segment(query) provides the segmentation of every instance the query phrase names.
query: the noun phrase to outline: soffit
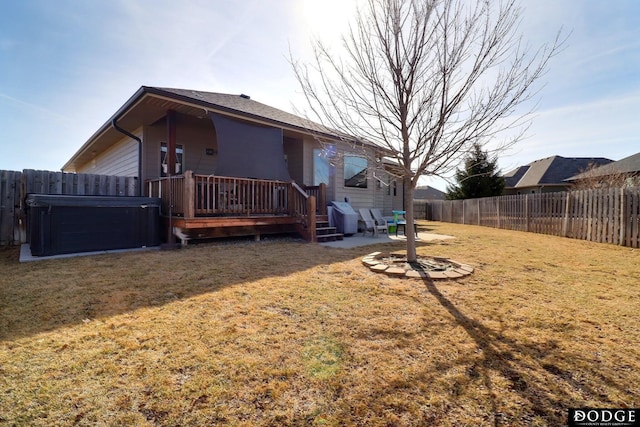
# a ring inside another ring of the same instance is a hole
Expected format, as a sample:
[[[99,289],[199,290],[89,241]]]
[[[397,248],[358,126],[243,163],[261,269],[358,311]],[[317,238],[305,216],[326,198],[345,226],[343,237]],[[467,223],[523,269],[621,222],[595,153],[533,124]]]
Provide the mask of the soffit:
[[[195,117],[208,119],[208,111],[216,111],[211,106],[205,107],[174,100],[157,94],[144,93],[139,100],[132,105],[119,117],[117,122],[118,126],[141,137],[142,127],[151,125],[166,116],[168,110],[172,110],[180,114]],[[76,170],[94,159],[97,153],[102,153],[121,140],[129,138],[112,127],[110,119],[72,158],[64,167],[65,170]],[[273,126],[273,124],[256,120],[249,120],[241,114],[234,114],[227,111],[220,113],[244,121]],[[295,130],[283,128],[284,136],[299,139],[303,138],[303,134]]]

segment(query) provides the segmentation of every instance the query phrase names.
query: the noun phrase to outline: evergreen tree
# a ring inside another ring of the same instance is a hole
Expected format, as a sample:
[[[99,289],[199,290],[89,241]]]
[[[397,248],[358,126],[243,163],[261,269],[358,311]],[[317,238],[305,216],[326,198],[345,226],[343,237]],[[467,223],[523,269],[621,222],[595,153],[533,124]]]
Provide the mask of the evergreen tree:
[[[479,144],[474,144],[471,151],[464,161],[464,169],[456,169],[455,177],[458,185],[448,186],[445,197],[449,200],[479,198],[497,196],[501,195],[505,185],[503,177],[499,175],[499,171],[497,165],[497,159],[491,159],[487,152],[483,151]]]

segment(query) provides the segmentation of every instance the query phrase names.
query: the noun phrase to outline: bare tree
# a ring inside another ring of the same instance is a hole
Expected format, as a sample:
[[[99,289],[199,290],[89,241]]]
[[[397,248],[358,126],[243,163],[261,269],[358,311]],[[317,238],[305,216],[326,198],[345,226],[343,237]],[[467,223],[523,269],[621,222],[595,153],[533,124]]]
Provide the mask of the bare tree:
[[[636,187],[640,182],[640,177],[630,172],[625,172],[610,170],[602,173],[601,165],[590,163],[585,169],[580,172],[579,178],[574,180],[571,190],[575,191],[582,190],[617,188]]]
[[[532,51],[517,35],[521,12],[515,0],[494,1],[436,0],[369,0],[366,7],[359,10],[347,33],[343,35],[341,54],[335,54],[319,40],[314,41],[314,62],[306,65],[292,60],[293,67],[314,119],[326,126],[350,135],[356,141],[374,143],[398,163],[403,185],[408,230],[413,228],[413,192],[420,176],[442,176],[450,173],[475,144],[483,146],[503,131],[510,129],[518,130],[497,145],[502,150],[522,137],[530,109],[514,118],[517,108],[534,95],[533,85],[543,74],[551,57],[558,51],[560,32],[552,44]],[[407,233],[407,257],[410,262],[416,259],[415,239],[412,233]]]

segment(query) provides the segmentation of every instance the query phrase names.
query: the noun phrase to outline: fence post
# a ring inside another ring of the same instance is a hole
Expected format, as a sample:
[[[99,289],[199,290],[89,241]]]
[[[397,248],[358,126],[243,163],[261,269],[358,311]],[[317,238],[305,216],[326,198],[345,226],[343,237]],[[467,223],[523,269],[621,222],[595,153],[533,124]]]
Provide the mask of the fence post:
[[[562,234],[563,237],[567,237],[568,235],[569,221],[569,214],[571,206],[571,194],[570,192],[566,192],[566,197],[565,208],[563,225]]]
[[[22,198],[20,194],[22,177],[22,173],[18,172],[0,170],[0,246],[8,246],[23,242],[22,232],[24,223],[22,220]]]
[[[528,232],[529,232],[530,227],[529,208],[529,194],[525,195],[525,231]]]
[[[500,214],[501,216],[500,207],[501,198],[499,197],[495,197],[496,202],[496,206],[497,224],[497,228],[500,229],[501,227],[501,221]]]
[[[465,210],[466,200],[463,200],[462,203],[462,224],[464,225],[466,223],[465,218]]]
[[[619,245],[625,246],[626,242],[626,235],[625,235],[627,227],[628,221],[628,215],[626,214],[627,210],[627,204],[625,188],[624,187],[620,189],[620,218]]]

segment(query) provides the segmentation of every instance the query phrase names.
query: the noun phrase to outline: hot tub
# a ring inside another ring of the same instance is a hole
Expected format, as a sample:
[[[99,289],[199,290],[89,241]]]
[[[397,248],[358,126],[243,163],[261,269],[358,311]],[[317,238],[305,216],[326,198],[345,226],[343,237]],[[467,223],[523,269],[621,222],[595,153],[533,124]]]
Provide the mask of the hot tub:
[[[143,197],[81,196],[30,194],[25,200],[27,208],[27,235],[32,255],[40,256],[156,246],[160,244],[160,199]]]

